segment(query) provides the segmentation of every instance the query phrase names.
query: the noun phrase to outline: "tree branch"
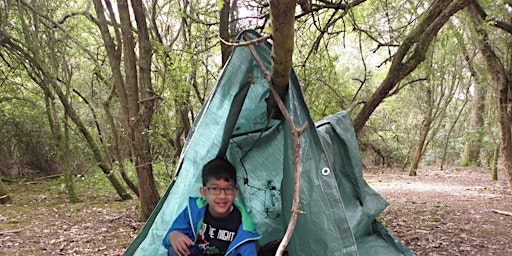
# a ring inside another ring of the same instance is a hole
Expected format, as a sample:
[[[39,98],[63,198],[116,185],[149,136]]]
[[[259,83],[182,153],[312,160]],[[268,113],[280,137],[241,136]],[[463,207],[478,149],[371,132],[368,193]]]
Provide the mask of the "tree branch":
[[[271,38],[271,35],[267,35],[256,39],[242,42],[235,43],[231,43],[226,41],[221,38],[219,38],[221,42],[222,43],[226,45],[231,46],[235,48],[238,47],[254,45],[260,44],[267,41]]]
[[[278,93],[274,88],[270,75],[259,58],[252,45],[248,45],[251,53],[262,70],[270,88],[271,93],[285,119],[289,125],[293,135],[294,149],[294,196],[291,210],[292,214],[285,234],[280,244],[276,253],[276,256],[281,256],[283,253],[291,237],[296,224],[297,216],[305,212],[300,210],[300,174],[301,170],[300,165],[301,160],[299,135],[308,127],[308,122],[305,122],[301,128],[297,129],[294,124],[289,113],[286,109]],[[246,34],[244,38],[248,38]]]
[[[432,6],[427,10],[418,24],[407,36],[394,55],[387,75],[375,92],[371,96],[358,114],[354,119],[353,124],[356,134],[358,134],[379,104],[388,96],[389,92],[393,90],[397,84],[417,68],[417,66],[425,60],[425,55],[432,41],[437,35],[442,26],[456,13],[470,4],[470,3],[464,0],[440,0],[434,2]]]
[[[501,29],[507,32],[512,35],[512,25],[508,23],[504,22],[488,16],[487,14],[481,5],[475,0],[473,0],[472,3],[475,8],[475,10],[480,17],[484,20],[486,21],[490,21],[490,25]]]

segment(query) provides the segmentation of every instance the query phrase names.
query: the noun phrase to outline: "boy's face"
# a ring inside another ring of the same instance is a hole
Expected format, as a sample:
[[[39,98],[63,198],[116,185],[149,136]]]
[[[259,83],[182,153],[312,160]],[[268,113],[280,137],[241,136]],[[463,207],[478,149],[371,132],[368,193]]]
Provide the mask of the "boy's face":
[[[227,217],[230,213],[232,208],[232,204],[236,197],[238,192],[238,190],[235,185],[234,181],[227,182],[223,179],[210,179],[206,185],[200,188],[200,192],[203,199],[207,200],[209,205],[208,208],[209,211],[212,216],[218,218],[223,218]]]

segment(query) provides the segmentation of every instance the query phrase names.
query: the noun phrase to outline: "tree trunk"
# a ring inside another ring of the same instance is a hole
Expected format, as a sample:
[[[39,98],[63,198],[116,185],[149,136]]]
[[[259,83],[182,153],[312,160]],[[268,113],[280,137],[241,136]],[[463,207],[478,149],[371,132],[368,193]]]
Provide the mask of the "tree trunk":
[[[175,107],[175,112],[177,117],[175,126],[176,130],[173,140],[174,146],[176,150],[176,156],[179,157],[182,151],[183,143],[187,137],[191,127],[191,121],[188,115],[191,113],[190,98],[190,86],[181,87],[180,85],[177,89],[174,101]],[[186,17],[182,17],[182,23],[187,25],[182,26],[181,34],[184,42],[184,50],[193,52],[195,51],[193,44],[189,39],[192,35],[191,21]],[[221,18],[220,30],[221,38],[227,42],[229,37],[228,27],[229,17],[229,7],[223,6],[223,8],[227,8],[227,10],[221,10]],[[186,82],[187,85],[194,85],[196,82],[196,69],[191,69]],[[223,61],[227,61],[228,57],[227,52],[230,47],[226,48],[224,44],[222,44],[222,55]],[[189,5],[185,5],[183,11],[187,13],[191,11]],[[192,57],[192,66],[194,66],[197,62],[195,57]],[[228,0],[226,4],[230,4]],[[178,84],[181,82],[175,82]]]
[[[417,169],[423,153],[423,150],[426,139],[428,132],[430,129],[430,125],[425,122],[426,123],[422,125],[422,127],[419,138],[416,145],[415,153],[412,159],[408,174],[410,176],[417,176]]]
[[[239,32],[240,26],[238,21],[240,17],[240,13],[238,3],[241,0],[231,0],[230,14],[228,15],[230,16],[229,29],[230,36],[231,38],[235,36],[240,33]],[[230,53],[231,55],[232,50],[232,48]]]
[[[117,8],[119,15],[121,32],[117,26],[113,26],[116,40],[112,38],[105,15],[104,2],[112,21],[116,21],[115,14],[110,1],[94,0],[95,10],[98,17],[97,24],[101,32],[113,77],[113,81],[121,107],[123,119],[123,125],[128,135],[132,160],[137,172],[141,207],[141,220],[146,220],[150,215],[160,199],[154,179],[152,167],[151,149],[147,132],[150,128],[151,121],[154,110],[154,101],[159,98],[154,92],[151,83],[150,68],[152,55],[144,7],[142,1],[134,0],[130,6],[126,0],[117,1]],[[137,27],[137,41],[139,57],[135,53],[135,42],[130,14],[134,14]],[[121,69],[121,55],[124,63],[124,78]],[[133,8],[131,13],[129,6]]]
[[[444,143],[443,152],[443,154],[441,160],[441,170],[443,170],[445,165],[446,165],[447,157],[449,142],[456,125],[461,117],[468,102],[468,100],[465,100],[463,105],[460,109],[455,120],[453,120],[451,125],[446,135],[446,139]],[[470,93],[466,92],[466,96]],[[469,87],[468,90],[469,92]]]
[[[120,35],[119,26],[113,26],[114,32],[116,36],[115,40],[111,37],[105,16],[106,11],[104,9],[101,1],[95,1],[94,2],[96,14],[98,19],[95,23],[98,27],[102,36],[110,67],[112,74],[112,81],[113,89],[111,90],[111,94],[115,91],[121,107],[122,119],[122,123],[125,131],[129,131],[128,120],[129,116],[128,111],[128,97],[125,89],[124,82],[121,71],[121,61],[122,39]],[[120,172],[123,178],[132,191],[136,191],[135,194],[140,197],[139,191],[123,172]],[[114,12],[110,1],[105,1],[106,6],[111,20],[115,20]],[[123,159],[120,155],[114,156],[121,164]],[[110,111],[104,108],[108,118]],[[113,136],[116,136],[117,132],[113,131]],[[104,104],[109,104],[109,98]],[[115,126],[110,128],[114,130]],[[124,168],[124,163],[122,167]]]
[[[478,44],[487,66],[487,68],[492,80],[498,88],[498,98],[499,118],[501,134],[501,149],[503,157],[503,164],[509,177],[509,184],[512,189],[512,144],[511,121],[511,114],[508,112],[512,105],[508,98],[510,93],[509,89],[512,85],[511,81],[507,76],[507,71],[498,58],[487,40],[488,38],[486,31],[482,29],[482,21],[479,16],[474,2],[469,9],[469,13],[475,29],[478,34]]]
[[[68,116],[65,111],[64,116],[64,138],[58,143],[62,145],[59,151],[60,158],[61,158],[59,162],[61,163],[62,171],[64,177],[64,181],[66,188],[68,192],[69,199],[71,203],[77,203],[81,201],[76,194],[72,175],[70,169],[70,158],[69,153],[71,152],[69,139],[69,120]],[[70,98],[70,88],[69,84],[66,84],[66,95],[69,100]]]
[[[110,127],[112,134],[112,145],[113,157],[119,169],[119,173],[120,173],[123,180],[127,185],[133,193],[135,193],[139,198],[140,194],[138,188],[132,181],[128,176],[126,172],[124,162],[123,164],[124,159],[119,148],[119,136],[110,108],[108,100],[103,103],[103,107],[106,117],[108,123]]]
[[[417,66],[425,60],[425,55],[430,44],[444,24],[457,12],[469,4],[467,0],[435,0],[431,6],[426,12],[418,24],[407,36],[394,55],[387,75],[375,92],[368,99],[359,113],[354,119],[353,125],[356,133],[358,134],[379,104],[386,98],[391,90],[404,78],[417,68]]]
[[[433,122],[433,109],[432,101],[433,103],[432,95],[432,91],[428,88],[426,94],[429,109],[428,111],[420,131],[420,135],[417,143],[415,153],[412,159],[411,164],[409,170],[409,176],[417,176],[417,169],[422,156],[424,152],[425,144],[430,129]]]
[[[175,112],[178,118],[177,117],[176,133],[173,140],[174,142],[174,146],[176,149],[176,155],[179,156],[181,155],[183,145],[182,140],[187,137],[190,131],[191,127],[191,122],[189,117],[190,109],[190,97],[188,92],[183,92],[183,97],[177,97],[175,101],[175,108],[176,108]],[[189,72],[193,73],[189,76],[189,79],[193,79],[193,74],[196,71],[192,70]]]
[[[485,112],[485,91],[482,91],[481,87],[478,83],[474,88],[473,103],[473,109],[471,119],[470,128],[466,137],[468,138],[468,142],[466,143],[462,159],[460,165],[463,166],[481,166],[480,157],[480,153],[481,149],[483,132],[484,124],[484,119],[483,115]]]
[[[456,32],[455,36],[457,39],[464,56],[464,58],[468,66],[471,76],[477,84],[474,86],[473,103],[470,128],[466,135],[468,139],[464,151],[460,166],[477,166],[481,165],[480,157],[480,153],[482,145],[482,139],[483,135],[485,106],[486,98],[486,94],[482,84],[480,76],[476,70],[467,51],[462,35]]]
[[[494,150],[492,159],[490,163],[490,168],[492,175],[492,180],[497,181],[498,179],[498,163],[500,147],[498,145]]]
[[[80,200],[76,193],[72,174],[70,170],[70,158],[69,154],[70,150],[69,143],[69,128],[67,122],[68,122],[67,117],[65,117],[64,138],[63,147],[64,145],[64,151],[61,151],[62,157],[63,157],[62,161],[63,165],[62,166],[62,170],[64,178],[64,182],[66,187],[66,189],[68,192],[69,199],[71,203],[76,203],[80,202]]]
[[[129,122],[130,130],[129,134],[131,139],[130,144],[135,160],[134,162],[137,173],[141,203],[141,220],[147,220],[160,200],[160,198],[153,175],[151,147],[147,131],[150,130],[151,122],[154,110],[155,100],[159,98],[153,91],[151,79],[151,63],[152,53],[146,19],[145,9],[141,0],[131,0],[138,31],[138,48],[139,58],[137,59],[133,51],[133,37],[125,37],[125,43],[124,48],[128,58],[125,57],[125,66],[128,61],[135,61],[128,66],[133,68],[138,64],[138,73],[139,77],[130,77],[129,72],[137,72],[137,69],[126,69],[128,91],[134,93],[132,96],[129,92],[129,104],[130,118]],[[130,19],[126,20],[121,21],[123,34],[127,35],[129,31],[123,31],[130,25]],[[118,1],[118,7],[124,6],[128,2]]]
[[[47,106],[47,111],[51,112],[49,115],[54,119],[49,124],[53,124],[52,131],[56,147],[58,150],[56,158],[64,178],[64,184],[68,193],[69,199],[71,203],[76,203],[81,202],[76,193],[70,169],[70,155],[69,120],[68,111],[64,111],[63,116],[63,123],[61,124],[56,105],[53,100],[54,98],[53,94],[49,95],[46,95],[46,101],[52,100],[50,102],[46,102]],[[71,83],[72,71],[67,66],[58,64],[60,60],[66,60],[66,55],[60,56],[59,60],[55,59],[59,52],[53,33],[47,33],[48,40],[47,41],[48,49],[50,53],[48,57],[48,62],[52,68],[48,70],[58,69],[59,74],[52,75],[52,78],[47,78],[54,81],[53,76],[58,77],[64,77],[60,79],[65,89],[65,100],[69,103],[69,107],[71,107],[72,99],[70,95],[71,89]],[[55,86],[58,86],[53,82],[51,83]],[[63,125],[64,131],[61,130]]]
[[[512,87],[512,77],[506,77],[507,74],[512,75],[512,51],[509,50],[508,60],[507,59],[508,67],[507,72],[505,72],[504,76],[508,84],[503,84],[504,87],[508,88],[508,97],[505,99],[509,100],[507,110],[508,108],[508,120],[509,120],[508,132],[512,132],[511,130],[510,123],[512,115],[509,111],[512,111],[512,104],[510,101],[510,96],[511,92],[510,91]],[[510,133],[509,135],[508,147],[509,151],[507,151],[508,157],[507,155],[507,160],[511,160],[507,164],[507,168],[506,170],[508,174],[509,183],[511,190],[512,188],[512,147],[512,142],[509,140],[512,140]],[[499,151],[495,151],[495,162],[498,159]],[[509,35],[509,45],[512,45],[512,41]],[[508,6],[510,7],[511,3],[509,1]],[[512,25],[512,18],[511,16],[510,21]],[[497,169],[496,171],[496,181],[497,179]],[[511,31],[508,32],[512,35]],[[502,97],[500,92],[500,98]],[[502,150],[503,156],[504,154]]]
[[[73,122],[77,127],[81,134],[83,135],[91,150],[95,159],[98,163],[98,165],[115,189],[122,200],[132,199],[131,195],[127,193],[126,189],[121,184],[116,176],[112,174],[112,170],[107,160],[101,150],[94,137],[90,132],[79,116],[69,102],[64,94],[55,82],[51,80],[49,82],[52,86],[55,92],[59,98],[64,108],[66,113]]]
[[[220,24],[219,26],[220,38],[226,42],[229,42],[230,38],[229,34],[229,26],[231,9],[230,0],[223,0],[222,2],[222,6],[220,10],[219,18]],[[228,45],[224,44],[221,43],[222,66],[224,66],[232,52],[232,47]]]
[[[272,56],[272,63],[271,80],[274,87],[282,100],[287,93],[291,70],[294,45],[294,25],[296,0],[271,0],[270,2],[271,26],[272,32],[271,32],[273,44],[271,58]],[[267,113],[270,118],[281,119],[282,115],[273,96],[268,98],[267,105]]]

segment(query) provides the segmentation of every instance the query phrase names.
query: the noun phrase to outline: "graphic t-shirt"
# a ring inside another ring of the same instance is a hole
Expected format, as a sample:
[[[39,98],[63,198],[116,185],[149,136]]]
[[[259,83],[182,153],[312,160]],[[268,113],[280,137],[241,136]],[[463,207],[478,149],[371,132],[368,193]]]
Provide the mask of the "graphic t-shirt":
[[[201,229],[198,236],[198,240],[196,244],[199,246],[204,255],[224,255],[226,252],[230,244],[233,240],[241,223],[241,212],[235,206],[227,218],[216,218],[211,215],[208,210],[206,211]]]

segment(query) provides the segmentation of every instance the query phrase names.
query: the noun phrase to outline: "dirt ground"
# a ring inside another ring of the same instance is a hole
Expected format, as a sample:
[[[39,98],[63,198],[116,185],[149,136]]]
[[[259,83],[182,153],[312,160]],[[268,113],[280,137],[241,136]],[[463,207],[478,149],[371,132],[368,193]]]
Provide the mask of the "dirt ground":
[[[492,181],[490,173],[485,170],[477,168],[448,168],[444,170],[434,167],[419,169],[417,177],[410,177],[404,172],[399,170],[372,168],[365,170],[364,176],[370,186],[388,201],[389,205],[379,219],[416,255],[488,255],[499,256],[512,255],[512,193],[507,181],[508,176],[502,170],[499,174],[500,181]]]
[[[416,255],[512,255],[512,193],[507,183],[505,173],[500,173],[500,181],[491,181],[489,172],[476,168],[449,168],[444,170],[434,167],[419,169],[417,177],[410,177],[403,171],[386,168],[368,168],[363,171],[366,181],[390,204],[378,219]],[[119,202],[114,194],[86,194],[83,203],[73,204],[68,203],[62,187],[57,181],[6,183],[9,189],[16,197],[11,205],[0,205],[0,255],[121,255],[138,233],[144,223],[138,221],[138,200]]]

